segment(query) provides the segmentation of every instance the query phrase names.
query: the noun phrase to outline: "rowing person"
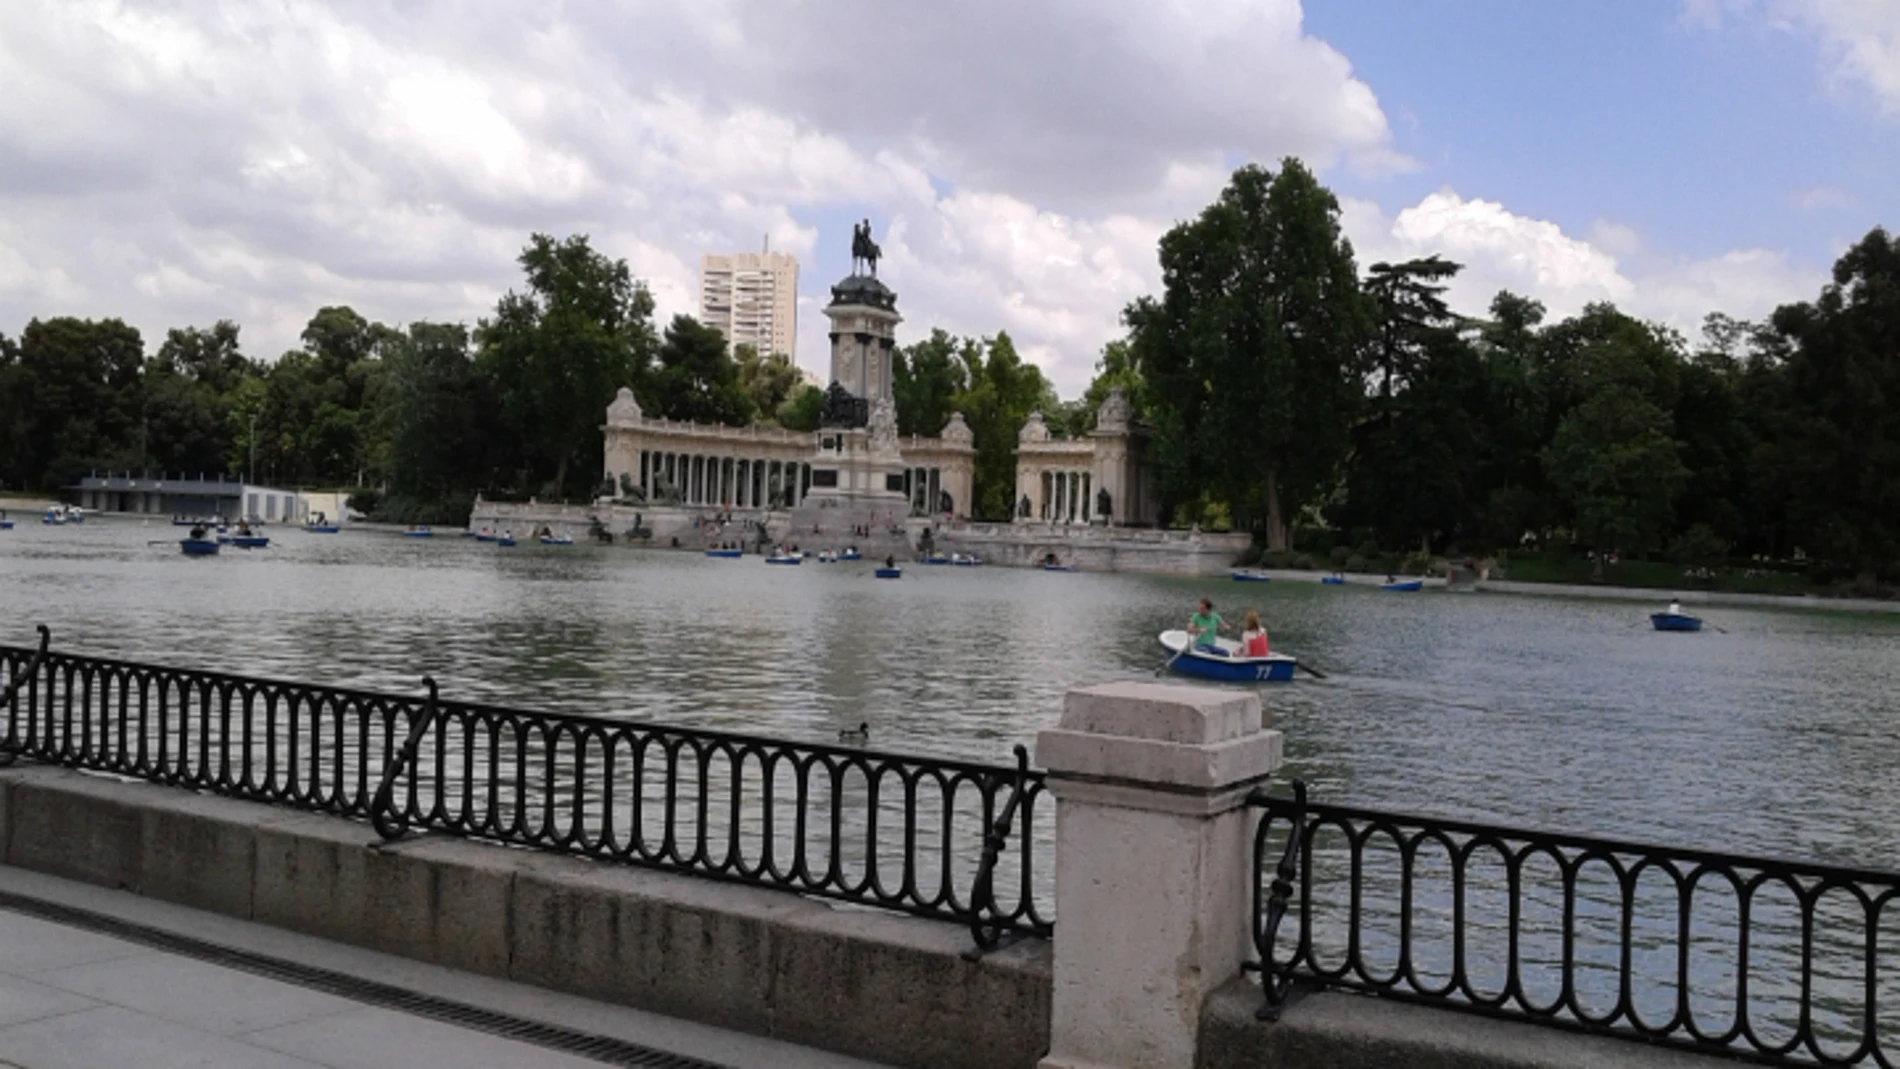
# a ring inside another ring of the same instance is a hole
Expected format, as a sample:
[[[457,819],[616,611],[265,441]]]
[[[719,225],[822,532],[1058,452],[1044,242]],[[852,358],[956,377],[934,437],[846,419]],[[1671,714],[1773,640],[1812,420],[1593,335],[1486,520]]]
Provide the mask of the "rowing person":
[[[1218,650],[1217,639],[1217,632],[1225,626],[1224,620],[1215,612],[1210,599],[1202,598],[1199,603],[1199,611],[1191,616],[1187,626],[1187,630],[1195,647]]]

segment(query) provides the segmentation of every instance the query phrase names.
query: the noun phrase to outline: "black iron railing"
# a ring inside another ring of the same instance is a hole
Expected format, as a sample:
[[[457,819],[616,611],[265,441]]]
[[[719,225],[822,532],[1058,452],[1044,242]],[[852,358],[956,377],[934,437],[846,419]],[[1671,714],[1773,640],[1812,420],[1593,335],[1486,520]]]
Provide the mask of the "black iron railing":
[[[1782,1065],[1892,1066],[1900,1035],[1900,875],[1473,824],[1307,801],[1301,784],[1292,798],[1252,797],[1264,813],[1256,838],[1255,942],[1271,1017],[1295,984],[1333,987]]]
[[[0,712],[0,758],[20,757],[370,821],[386,839],[423,831],[479,838],[832,898],[965,924],[980,932],[1051,933],[1049,873],[1035,846],[1052,807],[1041,773],[1027,770],[590,717],[565,716],[441,699],[432,679],[421,697],[310,685],[49,652],[0,645]],[[985,854],[986,843],[1014,834],[1016,852]]]

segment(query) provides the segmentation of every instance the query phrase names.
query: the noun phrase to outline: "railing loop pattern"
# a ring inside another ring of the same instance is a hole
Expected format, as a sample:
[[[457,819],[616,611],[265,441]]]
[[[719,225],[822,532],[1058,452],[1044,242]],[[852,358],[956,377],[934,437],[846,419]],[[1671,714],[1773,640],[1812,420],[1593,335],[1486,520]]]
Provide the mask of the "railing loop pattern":
[[[1665,847],[1310,802],[1296,784],[1294,798],[1249,797],[1264,813],[1255,841],[1254,936],[1270,1012],[1293,980],[1582,1032],[1603,1034],[1771,1065],[1893,1067],[1900,1056],[1900,873]],[[1263,895],[1277,834],[1286,842]]]
[[[1276,867],[1264,906],[1260,900],[1262,888],[1258,879],[1254,882],[1255,912],[1260,919],[1259,934],[1262,982],[1266,1001],[1256,1016],[1263,1020],[1277,1020],[1293,984],[1294,965],[1290,959],[1275,967],[1275,945],[1299,871],[1299,862],[1303,852],[1307,792],[1304,780],[1293,781],[1294,792],[1293,807],[1286,844]],[[1262,820],[1256,832],[1256,856],[1264,856],[1269,822]],[[1260,805],[1269,800],[1265,790],[1257,787],[1249,799],[1250,804]]]
[[[1008,838],[1029,776],[1029,757],[1025,747],[1018,743],[1014,748],[1016,767],[1008,798],[1001,812],[989,826],[970,899],[972,913],[971,932],[978,949],[984,951],[996,949],[1010,927],[998,921],[1007,916],[999,910],[994,892],[995,867],[1008,842]],[[1030,848],[1025,834],[1024,852]]]
[[[0,699],[0,709],[10,713],[15,707],[19,690],[27,682],[37,677],[40,667],[46,656],[50,643],[50,630],[47,625],[41,624],[36,626],[40,639],[36,650],[25,667],[13,672]],[[11,765],[17,760],[18,754],[12,747],[0,746],[0,769]]]
[[[402,744],[385,762],[382,776],[371,806],[371,822],[378,834],[387,842],[402,838],[409,830],[408,807],[398,810],[392,805],[396,779],[416,767],[417,750],[424,734],[434,726],[438,713],[439,690],[433,677],[424,676],[423,681],[429,695],[422,709],[410,711],[409,731]]]

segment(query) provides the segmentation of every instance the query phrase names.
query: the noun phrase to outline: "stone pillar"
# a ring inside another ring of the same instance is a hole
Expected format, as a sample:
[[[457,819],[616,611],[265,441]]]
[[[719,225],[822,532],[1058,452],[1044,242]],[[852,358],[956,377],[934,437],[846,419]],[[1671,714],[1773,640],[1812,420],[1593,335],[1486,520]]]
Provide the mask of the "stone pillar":
[[[1265,729],[1257,693],[1144,682],[1121,682],[1070,689],[1059,725],[1039,733],[1035,755],[1057,800],[1056,913],[1051,1044],[1038,1069],[1178,1069],[1194,1065],[1201,1003],[1238,973],[1251,952],[1252,837],[1258,819],[1244,797],[1279,767],[1282,751],[1281,733]]]

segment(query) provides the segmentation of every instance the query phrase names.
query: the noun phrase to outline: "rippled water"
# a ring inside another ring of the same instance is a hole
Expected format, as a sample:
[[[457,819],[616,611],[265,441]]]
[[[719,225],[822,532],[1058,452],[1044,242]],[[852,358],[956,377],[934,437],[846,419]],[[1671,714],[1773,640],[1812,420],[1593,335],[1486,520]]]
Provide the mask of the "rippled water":
[[[1900,618],[1809,610],[1711,609],[1704,616],[1728,633],[1656,634],[1635,603],[1431,591],[1399,595],[1365,588],[911,565],[900,582],[874,580],[868,563],[783,567],[621,547],[497,547],[448,536],[424,540],[362,529],[329,536],[274,528],[270,549],[186,560],[169,524],[97,518],[77,528],[26,524],[0,534],[0,643],[30,645],[33,623],[49,623],[62,650],[317,682],[412,691],[426,672],[455,697],[825,741],[865,721],[875,748],[1007,763],[1010,748],[1056,720],[1068,685],[1151,676],[1163,659],[1155,638],[1207,594],[1231,621],[1257,607],[1280,648],[1328,671],[1330,681],[1267,686],[1260,693],[1287,740],[1288,774],[1306,778],[1315,798],[1686,846],[1900,868],[1900,797],[1888,789],[1900,771],[1894,703]]]

